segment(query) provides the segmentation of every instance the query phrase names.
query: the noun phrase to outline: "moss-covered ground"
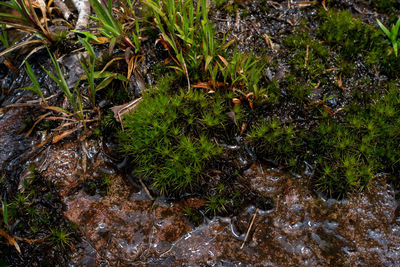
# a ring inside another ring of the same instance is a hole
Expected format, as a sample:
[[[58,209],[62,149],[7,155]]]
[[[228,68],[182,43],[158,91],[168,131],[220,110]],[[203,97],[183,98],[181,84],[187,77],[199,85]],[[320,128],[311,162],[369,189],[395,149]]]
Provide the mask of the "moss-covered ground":
[[[263,160],[310,180],[314,189],[333,197],[343,197],[366,189],[377,173],[387,172],[391,174],[395,183],[399,183],[400,157],[400,103],[399,82],[400,60],[395,54],[392,44],[378,26],[376,17],[388,27],[397,21],[399,6],[398,1],[316,1],[288,7],[272,1],[168,1],[139,2],[140,9],[125,2],[119,3],[125,8],[113,10],[114,14],[97,25],[103,30],[93,34],[107,40],[100,44],[93,38],[80,39],[58,48],[59,42],[50,46],[52,53],[62,54],[84,45],[90,56],[83,64],[88,70],[72,93],[64,92],[71,104],[65,105],[59,97],[52,105],[63,106],[64,110],[51,109],[59,115],[77,119],[72,123],[83,124],[76,131],[82,140],[90,136],[118,142],[118,156],[129,158],[128,170],[147,185],[151,193],[179,198],[195,194],[205,199],[203,210],[211,215],[236,211],[246,200],[267,207],[271,202],[252,193],[242,178],[243,171],[255,160]],[[139,96],[143,99],[119,124],[108,108],[126,103]],[[96,186],[101,187],[101,192],[107,191],[107,182],[86,185],[86,191],[94,195]],[[58,127],[57,123],[43,120],[36,129]],[[11,201],[27,201],[29,194],[4,197]],[[198,217],[196,211],[186,210],[188,217]],[[52,231],[56,242],[64,233]],[[19,211],[13,204],[11,210],[17,217]],[[98,18],[108,13],[96,11]],[[38,225],[44,227],[38,215]],[[39,212],[31,209],[32,216]],[[98,125],[90,124],[99,119]],[[38,226],[31,225],[32,232]],[[117,25],[124,25],[124,30]]]
[[[317,189],[337,197],[342,197],[349,193],[364,190],[377,173],[388,172],[398,176],[400,136],[399,124],[400,98],[397,79],[400,61],[393,53],[390,43],[373,19],[352,12],[345,4],[328,2],[326,11],[322,5],[308,7],[309,14],[283,34],[277,31],[274,41],[279,44],[279,51],[267,47],[258,52],[249,48],[244,54],[251,54],[266,64],[259,64],[258,79],[254,86],[263,92],[255,95],[256,91],[243,82],[232,85],[233,79],[227,81],[223,78],[229,67],[221,69],[216,76],[216,81],[224,85],[220,87],[204,86],[187,90],[185,80],[178,75],[172,74],[157,79],[158,85],[150,88],[139,108],[125,119],[125,130],[121,134],[122,150],[130,155],[136,166],[134,170],[148,179],[160,193],[181,194],[185,192],[206,192],[213,188],[217,188],[219,184],[207,183],[210,170],[223,167],[215,165],[215,160],[225,162],[222,143],[248,147],[259,159],[263,159],[301,175],[310,165],[314,174],[310,178]],[[397,5],[389,1],[379,1],[368,7],[375,12],[381,12],[386,22],[393,21],[393,10],[397,10]],[[193,79],[192,83],[208,81],[201,65],[196,76],[191,70],[192,77],[202,77],[202,81]],[[234,57],[236,42],[221,54],[228,59]],[[251,15],[262,16],[259,6],[255,3],[255,8],[245,11]],[[268,71],[285,73],[278,79],[268,77]],[[241,172],[237,169],[225,177],[227,183]],[[253,74],[242,67],[239,71],[248,79]],[[229,17],[232,11],[226,10],[221,13]],[[284,69],[279,63],[285,62]],[[234,116],[234,121],[228,118]],[[236,9],[241,10],[240,4]]]

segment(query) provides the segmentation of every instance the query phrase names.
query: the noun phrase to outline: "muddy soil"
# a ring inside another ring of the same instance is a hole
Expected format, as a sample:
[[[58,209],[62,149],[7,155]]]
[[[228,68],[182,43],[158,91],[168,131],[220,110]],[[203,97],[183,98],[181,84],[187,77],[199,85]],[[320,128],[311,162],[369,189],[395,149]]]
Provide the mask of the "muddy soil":
[[[234,265],[242,263],[257,264],[268,266],[308,265],[313,266],[395,266],[400,264],[400,218],[393,188],[387,184],[387,176],[383,175],[377,177],[367,192],[342,201],[326,199],[311,192],[306,180],[289,174],[260,162],[254,162],[249,169],[245,171],[243,178],[249,181],[252,190],[264,197],[274,199],[274,207],[269,210],[261,210],[252,205],[245,207],[241,213],[234,216],[207,218],[200,226],[194,227],[184,215],[184,209],[190,201],[193,205],[201,199],[189,199],[173,202],[158,198],[151,200],[142,187],[133,185],[114,168],[101,153],[97,153],[101,148],[94,142],[88,144],[91,149],[86,172],[81,167],[81,150],[77,141],[51,146],[38,157],[38,164],[43,166],[42,160],[47,168],[42,172],[43,178],[53,182],[59,190],[63,207],[63,214],[68,220],[75,224],[85,240],[74,246],[70,257],[71,263],[80,266],[117,266],[150,264],[179,265]],[[110,176],[111,182],[106,192],[89,192],[84,185],[99,179],[105,175]],[[250,223],[256,212],[255,220],[243,249],[241,247]]]
[[[257,214],[246,243],[241,249],[247,230],[256,210],[254,205],[247,206],[236,216],[205,218],[203,223],[195,228],[184,215],[184,208],[203,201],[195,198],[172,202],[161,198],[151,200],[139,183],[126,176],[102,153],[104,146],[98,140],[88,141],[85,145],[88,149],[82,149],[82,144],[73,140],[50,146],[40,151],[33,161],[44,180],[56,184],[52,192],[61,196],[52,202],[54,223],[74,223],[82,237],[77,236],[71,244],[70,250],[60,250],[50,242],[38,245],[21,244],[23,254],[18,256],[13,247],[1,245],[1,250],[9,265],[27,263],[40,266],[48,258],[62,265],[71,264],[78,266],[115,266],[152,264],[157,265],[234,265],[242,263],[259,264],[266,266],[306,265],[317,266],[354,266],[358,265],[385,266],[395,266],[400,264],[400,215],[393,188],[387,182],[388,176],[379,175],[366,192],[342,201],[322,198],[310,190],[306,180],[260,162],[255,162],[244,173],[242,178],[248,182],[252,191],[267,199],[273,198],[273,209],[265,210],[257,209]],[[25,139],[25,150],[29,143],[23,135],[15,133],[14,139],[10,141],[8,133],[22,123],[21,109],[3,115],[0,135],[9,146],[15,147]],[[1,149],[2,167],[6,168],[15,156],[24,156],[24,148],[7,154],[7,150]],[[86,185],[104,178],[109,177],[111,182],[105,191],[98,190],[88,190]],[[61,211],[67,220],[60,218]]]

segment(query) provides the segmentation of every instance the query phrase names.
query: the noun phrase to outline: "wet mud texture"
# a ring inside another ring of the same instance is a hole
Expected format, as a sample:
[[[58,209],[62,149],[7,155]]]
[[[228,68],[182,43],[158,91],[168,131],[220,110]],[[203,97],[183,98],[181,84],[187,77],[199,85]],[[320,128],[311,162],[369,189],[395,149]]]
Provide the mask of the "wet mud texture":
[[[36,147],[33,139],[25,136],[25,121],[30,116],[29,109],[23,108],[14,108],[1,112],[0,117],[0,190],[2,200],[6,199],[9,207],[10,236],[28,239],[27,241],[16,240],[21,250],[21,254],[18,253],[14,246],[9,246],[4,238],[0,236],[0,266],[67,266],[70,261],[70,251],[68,246],[64,249],[51,241],[51,230],[60,228],[67,229],[71,226],[70,222],[63,216],[62,211],[63,206],[56,188],[50,183],[38,176],[33,179],[26,188],[24,181],[31,173],[28,168],[29,163],[43,150]],[[11,216],[13,204],[18,195],[27,199],[19,205],[15,215]],[[71,231],[69,245],[73,248],[79,239],[79,235]]]
[[[240,249],[252,217],[257,208],[249,206],[236,216],[226,217],[217,217],[204,223],[197,227],[193,227],[184,216],[182,202],[170,202],[160,199],[150,200],[142,188],[136,188],[115,172],[101,155],[93,153],[92,158],[88,160],[89,168],[86,174],[76,166],[80,166],[81,156],[75,152],[80,150],[76,143],[55,145],[47,153],[48,168],[41,174],[60,187],[65,208],[64,215],[76,225],[88,241],[73,254],[72,261],[77,265],[105,266],[109,265],[144,264],[203,265],[251,263],[266,266],[318,266],[355,266],[359,265],[382,266],[395,266],[400,264],[400,221],[397,202],[392,187],[387,184],[385,175],[377,177],[366,192],[342,201],[330,199],[326,200],[310,191],[305,179],[294,177],[282,171],[259,162],[254,163],[244,174],[243,179],[247,181],[254,192],[265,198],[274,198],[274,209],[266,211],[259,210],[244,249]],[[88,194],[82,185],[93,179],[98,179],[106,174],[111,176],[111,183],[106,194]],[[96,144],[92,143],[90,147],[95,150]]]

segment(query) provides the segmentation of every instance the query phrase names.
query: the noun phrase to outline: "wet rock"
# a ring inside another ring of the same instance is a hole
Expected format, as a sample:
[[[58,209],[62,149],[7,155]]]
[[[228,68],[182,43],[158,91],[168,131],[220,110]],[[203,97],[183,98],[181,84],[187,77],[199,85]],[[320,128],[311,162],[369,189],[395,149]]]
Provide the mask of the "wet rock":
[[[62,60],[62,65],[66,68],[69,75],[66,82],[69,88],[73,88],[78,80],[79,80],[84,73],[84,71],[82,67],[80,62],[83,58],[87,58],[88,54],[87,52],[79,52],[81,53],[77,53],[64,57]]]
[[[112,264],[121,263],[131,263],[141,259],[148,254],[160,254],[170,249],[171,243],[190,230],[189,224],[182,218],[182,206],[159,201],[153,202],[142,191],[133,192],[130,185],[119,175],[111,173],[111,184],[106,195],[102,196],[96,194],[92,196],[88,195],[81,186],[85,180],[99,178],[101,170],[105,170],[103,157],[93,157],[91,165],[97,167],[86,172],[80,167],[80,161],[79,144],[73,142],[56,145],[46,154],[47,168],[41,173],[44,177],[58,185],[66,207],[64,213],[67,218],[78,226],[80,230],[96,252],[96,263],[105,262]],[[88,262],[92,265],[94,254],[90,249],[84,248],[76,252],[77,256],[76,263]]]
[[[27,109],[19,108],[17,109],[10,109],[6,111],[2,115],[0,112],[0,140],[1,144],[0,149],[0,168],[3,172],[8,171],[13,171],[18,163],[21,163],[24,157],[22,157],[23,154],[27,154],[30,150],[30,138],[26,138],[24,133],[22,131],[24,122],[29,115],[29,111]]]
[[[250,188],[257,193],[262,196],[266,198],[274,197],[282,193],[283,189],[282,184],[283,183],[287,182],[288,178],[286,174],[278,169],[272,168],[265,168],[265,166],[258,162],[256,162],[247,169],[244,173],[245,177],[247,177],[250,184]]]
[[[254,229],[253,239],[257,242],[259,251],[265,251],[271,261],[280,264],[310,265],[314,266],[320,264],[327,266],[342,265],[352,266],[358,264],[376,266],[389,266],[398,265],[400,261],[400,235],[398,231],[398,225],[391,223],[394,219],[397,206],[393,190],[386,182],[384,176],[378,176],[367,192],[351,197],[346,201],[325,200],[313,195],[302,180],[287,177],[283,172],[280,176],[279,171],[267,167],[257,162],[247,171],[247,176],[253,188],[262,194],[274,197],[274,211],[266,215],[259,216]],[[266,191],[265,188],[273,188]]]
[[[396,212],[397,204],[393,190],[387,183],[384,176],[377,177],[366,192],[343,201],[325,200],[312,193],[304,179],[293,177],[281,170],[269,167],[256,161],[243,175],[248,181],[252,190],[261,196],[274,199],[274,209],[265,211],[259,210],[244,248],[240,249],[252,217],[256,210],[254,206],[250,206],[237,216],[223,218],[219,217],[195,227],[183,218],[183,208],[189,204],[194,206],[193,199],[171,202],[158,199],[152,202],[142,190],[133,191],[129,183],[121,175],[112,174],[112,184],[106,196],[97,195],[89,196],[78,186],[79,182],[61,182],[65,180],[93,179],[76,167],[79,163],[79,158],[75,154],[78,149],[78,144],[71,144],[61,145],[54,152],[55,157],[48,168],[53,170],[43,172],[47,177],[59,184],[64,195],[63,200],[66,207],[64,213],[67,218],[76,224],[90,245],[79,248],[76,253],[75,264],[120,265],[132,264],[145,265],[220,265],[253,264],[268,266],[341,266],[365,265],[378,266],[392,266],[400,264],[400,232]],[[97,166],[104,164],[99,156],[92,161]],[[68,163],[63,165],[63,154],[69,154]],[[88,168],[93,173],[98,172],[98,168]],[[59,175],[54,175],[56,170],[60,170]],[[71,186],[79,189],[70,190]]]

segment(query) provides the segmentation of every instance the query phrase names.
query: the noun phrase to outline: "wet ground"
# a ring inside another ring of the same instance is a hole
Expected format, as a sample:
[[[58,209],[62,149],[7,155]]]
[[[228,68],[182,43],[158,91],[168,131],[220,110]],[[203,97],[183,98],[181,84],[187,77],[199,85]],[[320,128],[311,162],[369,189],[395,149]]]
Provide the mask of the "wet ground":
[[[245,171],[243,178],[249,182],[251,190],[266,198],[274,198],[274,208],[267,210],[261,210],[252,205],[247,206],[238,215],[225,217],[205,218],[203,223],[195,228],[184,215],[184,209],[188,204],[194,206],[200,199],[189,199],[173,202],[158,198],[151,200],[142,187],[133,185],[118,173],[118,169],[107,161],[97,142],[88,142],[88,160],[86,173],[81,167],[82,150],[77,142],[69,142],[50,147],[42,151],[35,163],[43,169],[42,178],[56,184],[63,208],[63,215],[76,226],[82,237],[76,240],[71,248],[70,263],[80,266],[123,266],[127,264],[202,265],[233,265],[241,263],[260,264],[266,266],[306,265],[315,266],[395,266],[400,264],[400,218],[393,188],[387,184],[387,175],[378,176],[366,192],[342,201],[326,199],[311,192],[306,180],[289,174],[260,162],[254,162],[249,169]],[[103,179],[107,175],[111,182],[103,192],[88,190],[87,184]],[[250,223],[255,213],[257,214],[243,249],[241,247]]]
[[[195,195],[179,200],[174,200],[157,197],[151,199],[137,179],[125,173],[125,168],[120,168],[120,161],[111,159],[108,147],[115,145],[105,140],[92,138],[81,142],[72,137],[56,144],[39,145],[47,136],[46,130],[40,131],[29,137],[25,136],[29,124],[26,120],[33,111],[31,107],[3,109],[8,104],[29,100],[31,95],[21,92],[5,78],[2,87],[0,122],[0,175],[4,174],[6,178],[2,183],[3,197],[13,199],[20,192],[30,164],[35,166],[38,182],[31,185],[37,193],[33,207],[45,211],[50,219],[48,225],[55,224],[68,230],[72,234],[67,248],[58,246],[50,240],[51,230],[44,222],[44,232],[33,235],[31,226],[34,219],[26,215],[21,215],[29,227],[13,231],[18,236],[33,239],[44,239],[33,243],[18,241],[22,251],[21,256],[2,239],[0,245],[0,256],[6,264],[13,266],[42,266],[47,258],[50,265],[73,266],[178,265],[232,265],[249,264],[267,266],[400,266],[400,209],[389,175],[378,174],[364,193],[350,196],[344,200],[329,199],[314,190],[307,176],[296,176],[260,160],[239,161],[243,170],[237,182],[246,186],[249,192],[267,203],[246,202],[234,215],[219,217],[209,217],[199,212],[200,219],[195,224],[187,214],[187,207],[197,210],[205,200]],[[291,28],[302,18],[315,14],[313,7],[299,7],[287,8],[287,4],[265,1],[265,6],[269,11],[268,15],[244,16],[241,12],[253,13],[260,5],[248,5],[230,13],[219,11],[213,15],[219,30],[230,33],[230,38],[240,38],[242,48],[250,47],[261,48],[257,52],[264,53],[265,39],[253,37],[268,34],[276,44],[276,51],[267,52],[282,65],[270,69],[271,80],[280,78],[288,67],[285,60],[279,61],[279,46],[283,44],[283,38],[292,32]],[[363,1],[341,1],[340,5],[358,14],[366,13],[363,19],[371,21],[373,16],[364,9]],[[55,196],[46,201],[49,194]],[[349,78],[344,84],[352,82]],[[232,150],[231,154],[240,153]]]

